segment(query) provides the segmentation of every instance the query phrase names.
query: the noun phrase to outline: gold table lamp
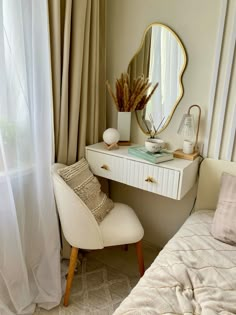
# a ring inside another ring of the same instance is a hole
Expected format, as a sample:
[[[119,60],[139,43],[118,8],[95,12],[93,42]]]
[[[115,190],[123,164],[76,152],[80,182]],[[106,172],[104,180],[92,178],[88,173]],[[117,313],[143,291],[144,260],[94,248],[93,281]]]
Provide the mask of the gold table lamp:
[[[201,109],[199,105],[191,105],[188,110],[187,114],[184,114],[179,127],[177,133],[183,135],[186,139],[193,138],[195,134],[195,140],[194,145],[189,141],[187,140],[184,141],[189,142],[189,146],[193,145],[193,149],[191,153],[187,153],[182,150],[184,149],[179,149],[175,151],[174,152],[174,157],[179,158],[187,159],[189,160],[193,160],[199,155],[198,142],[198,138],[200,123],[201,113]],[[195,129],[193,115],[190,113],[192,108],[197,108],[198,110],[198,115],[197,128],[196,133],[195,133]]]

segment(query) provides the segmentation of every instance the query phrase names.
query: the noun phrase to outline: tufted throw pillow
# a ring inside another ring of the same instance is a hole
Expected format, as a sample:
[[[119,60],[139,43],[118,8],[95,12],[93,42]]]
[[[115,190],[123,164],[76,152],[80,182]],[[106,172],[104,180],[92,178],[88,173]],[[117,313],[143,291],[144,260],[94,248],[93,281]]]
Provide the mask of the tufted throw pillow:
[[[221,179],[220,191],[219,195],[218,202],[213,221],[212,230],[212,235],[217,239],[221,241],[232,245],[236,245],[236,176],[231,175],[227,173],[223,173]]]
[[[87,162],[83,157],[80,161],[72,165],[58,170],[58,173],[64,180],[74,191],[86,205],[90,210],[99,224],[114,206],[113,201],[106,196],[106,194],[101,191],[101,186],[97,178],[93,174],[90,170]]]

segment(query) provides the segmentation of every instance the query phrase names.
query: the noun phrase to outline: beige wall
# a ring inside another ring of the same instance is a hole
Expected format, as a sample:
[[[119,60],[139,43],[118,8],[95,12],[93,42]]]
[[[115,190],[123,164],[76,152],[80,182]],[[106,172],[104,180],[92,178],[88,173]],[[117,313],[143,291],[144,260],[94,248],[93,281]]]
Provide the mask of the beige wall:
[[[178,34],[186,49],[188,57],[188,62],[186,70],[183,77],[183,82],[185,91],[184,96],[179,104],[175,113],[168,127],[161,135],[163,139],[170,143],[170,147],[173,148],[180,146],[182,142],[182,138],[176,135],[177,126],[183,113],[187,110],[188,106],[194,103],[202,105],[203,110],[201,131],[199,139],[203,139],[205,117],[209,98],[209,94],[211,79],[214,63],[214,57],[217,34],[217,27],[220,11],[220,0],[155,0],[107,0],[107,79],[114,84],[114,79],[119,76],[122,71],[126,71],[129,62],[138,48],[140,44],[145,28],[154,21],[168,25]],[[136,122],[135,115],[133,115],[131,136],[133,141],[139,143],[143,143],[145,136],[140,130]],[[109,95],[107,95],[107,101],[108,109],[107,116],[109,126],[116,126],[116,111]]]
[[[129,62],[139,46],[145,28],[152,22],[158,22],[168,25],[178,34],[186,49],[188,57],[188,63],[183,78],[185,92],[167,129],[159,136],[169,143],[169,148],[174,149],[181,146],[182,140],[176,133],[177,127],[183,114],[191,104],[200,104],[203,110],[200,135],[200,141],[203,142],[205,127],[204,123],[207,112],[216,45],[218,20],[220,15],[220,0],[112,0],[107,0],[107,32],[106,36],[107,48],[107,78],[113,85],[115,78],[119,76],[122,71],[126,71]],[[111,195],[114,200],[125,202],[135,209],[145,229],[145,239],[158,246],[163,246],[181,225],[188,215],[194,201],[196,188],[194,188],[180,201],[173,200],[113,182],[111,186]],[[116,109],[107,93],[107,115],[108,127],[116,127]],[[131,141],[142,144],[146,136],[140,131],[133,114],[132,122]]]

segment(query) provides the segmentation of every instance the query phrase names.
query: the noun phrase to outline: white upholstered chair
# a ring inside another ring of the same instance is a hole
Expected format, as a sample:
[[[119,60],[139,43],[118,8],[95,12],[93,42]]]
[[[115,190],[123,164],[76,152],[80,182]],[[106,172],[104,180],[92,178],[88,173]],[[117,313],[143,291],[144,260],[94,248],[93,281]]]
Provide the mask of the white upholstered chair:
[[[113,208],[99,225],[91,212],[78,196],[64,181],[57,173],[58,169],[65,167],[66,166],[62,164],[57,163],[53,165],[52,173],[55,197],[63,233],[68,243],[72,246],[70,260],[69,269],[67,279],[66,290],[64,298],[64,305],[68,306],[69,297],[77,259],[78,249],[101,249],[108,246],[136,243],[136,248],[138,260],[140,276],[142,276],[144,272],[144,266],[141,242],[144,234],[144,230],[132,208],[124,204],[119,203],[115,203]]]

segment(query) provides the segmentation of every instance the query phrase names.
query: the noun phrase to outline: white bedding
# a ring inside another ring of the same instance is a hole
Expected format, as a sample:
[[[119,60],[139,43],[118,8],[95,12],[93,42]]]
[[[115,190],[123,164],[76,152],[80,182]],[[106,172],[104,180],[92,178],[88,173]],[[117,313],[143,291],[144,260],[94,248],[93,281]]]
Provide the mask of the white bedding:
[[[197,314],[208,315],[219,314],[223,315],[236,314],[236,247],[228,245],[216,240],[211,236],[210,231],[214,212],[210,210],[201,210],[191,215],[181,228],[160,253],[151,266],[146,272],[144,276],[130,294],[121,304],[113,315],[137,314],[147,315],[158,314]]]

